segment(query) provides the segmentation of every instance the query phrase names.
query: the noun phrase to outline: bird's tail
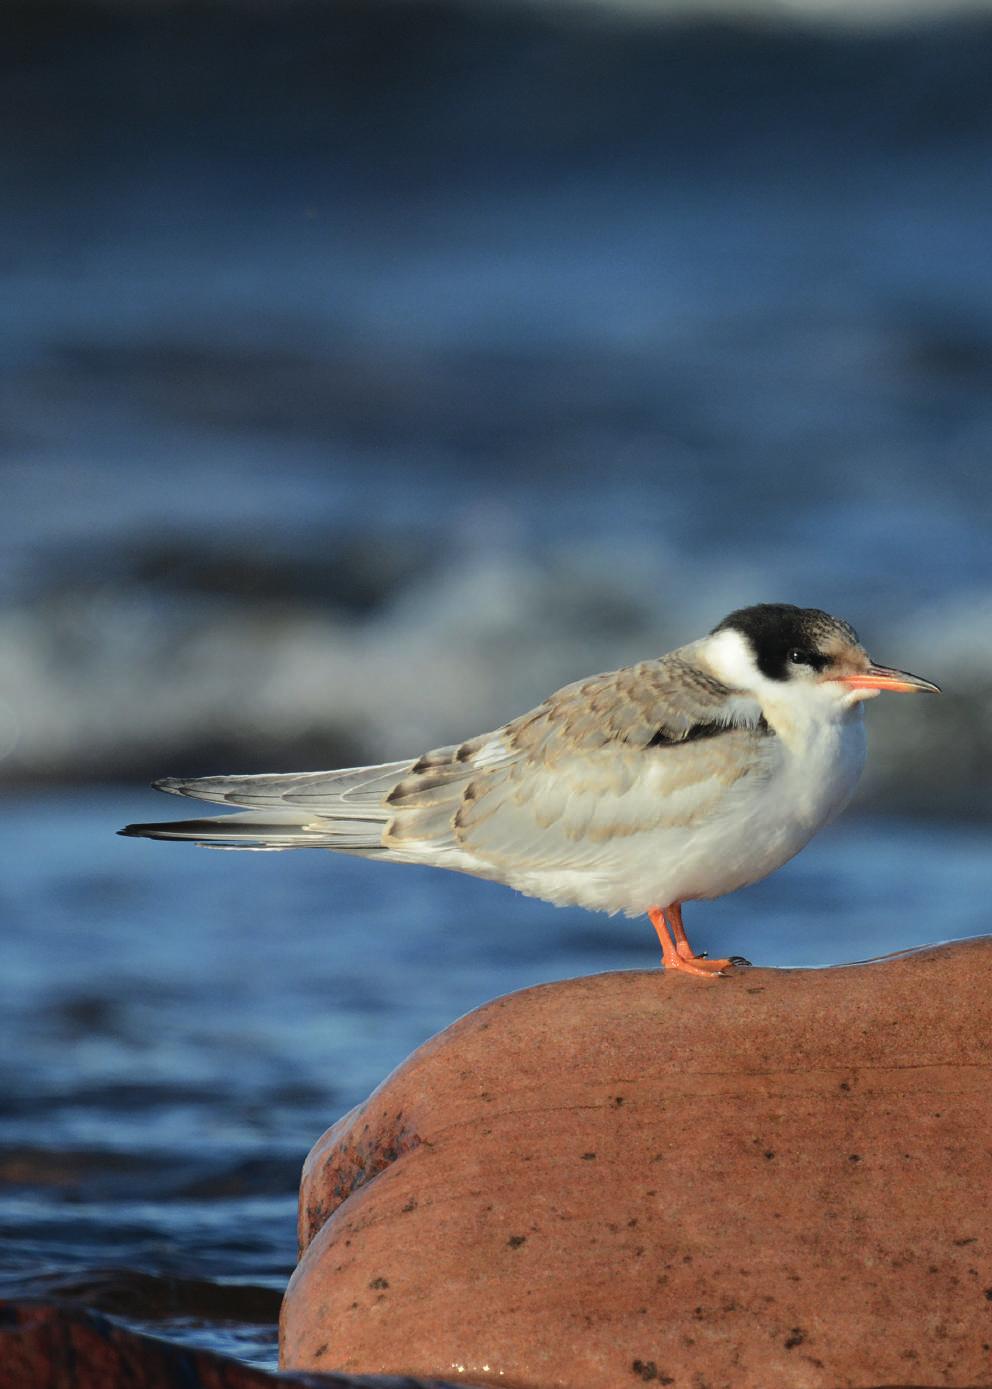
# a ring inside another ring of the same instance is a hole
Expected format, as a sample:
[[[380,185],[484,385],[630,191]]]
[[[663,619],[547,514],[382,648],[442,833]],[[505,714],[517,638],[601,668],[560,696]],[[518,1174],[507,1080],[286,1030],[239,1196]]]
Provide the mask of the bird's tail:
[[[382,850],[382,837],[393,815],[385,800],[414,764],[410,760],[374,766],[313,773],[207,777],[189,780],[169,778],[154,783],[157,790],[239,808],[240,813],[191,820],[130,825],[120,831],[121,835],[167,840],[183,840],[214,848],[250,850],[277,850],[306,847],[317,847],[370,856]]]

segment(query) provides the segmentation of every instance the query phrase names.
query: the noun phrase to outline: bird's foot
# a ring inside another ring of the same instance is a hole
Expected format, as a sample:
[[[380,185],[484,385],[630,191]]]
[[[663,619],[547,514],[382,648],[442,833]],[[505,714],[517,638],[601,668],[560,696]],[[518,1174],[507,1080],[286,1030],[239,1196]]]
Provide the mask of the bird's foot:
[[[698,955],[694,954],[688,942],[679,941],[676,945],[676,951],[682,961],[695,967],[699,972],[708,973],[720,973],[741,958],[735,956],[734,959],[710,959],[705,952]]]
[[[700,977],[709,978],[719,977],[723,972],[724,967],[731,963],[727,960],[710,960],[705,958],[692,956],[685,956],[674,950],[670,955],[663,955],[661,964],[665,970],[679,972]]]
[[[694,973],[710,975],[721,975],[733,962],[729,959],[713,959],[703,956],[686,955],[679,951],[679,958],[682,963],[678,967],[690,969]]]

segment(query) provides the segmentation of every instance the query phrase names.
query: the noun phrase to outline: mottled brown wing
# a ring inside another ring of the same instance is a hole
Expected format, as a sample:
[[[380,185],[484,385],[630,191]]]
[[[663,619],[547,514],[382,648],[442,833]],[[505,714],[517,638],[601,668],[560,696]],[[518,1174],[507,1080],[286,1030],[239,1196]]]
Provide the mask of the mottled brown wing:
[[[407,853],[451,850],[477,855],[486,862],[564,866],[576,861],[591,866],[616,838],[649,831],[663,824],[690,824],[713,811],[731,784],[760,765],[764,733],[756,706],[733,704],[733,693],[678,654],[586,679],[562,689],[538,707],[495,732],[425,755],[387,797],[394,814],[383,845]],[[750,727],[727,724],[732,716],[752,719]]]

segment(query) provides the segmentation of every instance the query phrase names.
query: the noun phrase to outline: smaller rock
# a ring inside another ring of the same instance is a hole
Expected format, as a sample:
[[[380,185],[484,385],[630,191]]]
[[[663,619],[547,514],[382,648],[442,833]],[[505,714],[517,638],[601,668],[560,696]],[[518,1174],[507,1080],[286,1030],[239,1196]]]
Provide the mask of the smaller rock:
[[[141,1389],[415,1389],[453,1389],[438,1382],[394,1377],[355,1378],[347,1375],[316,1373],[277,1375],[206,1350],[174,1344],[128,1330],[92,1312],[56,1304],[28,1301],[0,1301],[0,1389]]]

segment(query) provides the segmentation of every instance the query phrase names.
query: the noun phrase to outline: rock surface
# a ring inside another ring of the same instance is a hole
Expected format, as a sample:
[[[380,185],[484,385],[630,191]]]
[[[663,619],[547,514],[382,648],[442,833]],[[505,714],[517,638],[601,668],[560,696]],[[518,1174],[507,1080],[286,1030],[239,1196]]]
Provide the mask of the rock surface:
[[[285,1367],[447,1376],[526,1389],[632,1389],[641,1383],[685,1389],[839,1389],[843,1386],[992,1386],[992,939],[980,939],[864,965],[819,971],[739,970],[713,982],[649,972],[613,973],[542,986],[493,1001],[431,1040],[317,1143],[305,1165],[300,1204],[301,1259],[282,1306],[281,1362]]]
[[[278,1376],[209,1351],[181,1346],[127,1330],[92,1312],[66,1306],[27,1301],[0,1301],[0,1389],[447,1389],[444,1385],[394,1378],[358,1379],[348,1376],[309,1374]]]

